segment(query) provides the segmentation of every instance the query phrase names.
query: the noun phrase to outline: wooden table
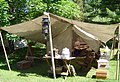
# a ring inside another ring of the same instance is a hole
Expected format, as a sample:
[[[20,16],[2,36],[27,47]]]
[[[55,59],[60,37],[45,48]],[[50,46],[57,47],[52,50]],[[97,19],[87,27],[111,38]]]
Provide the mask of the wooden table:
[[[65,76],[71,75],[72,77],[72,75],[75,76],[75,74],[76,74],[73,66],[71,65],[70,64],[70,60],[77,58],[76,57],[62,58],[54,57],[55,60],[60,60],[64,62],[63,66],[60,67],[61,69],[61,67],[66,66],[67,70],[66,72],[61,71],[57,73],[57,71],[56,74],[59,74]],[[42,58],[46,59],[47,62],[50,67],[51,67],[51,63],[50,63],[49,59],[51,59],[51,56],[45,56]],[[49,72],[53,73],[52,72],[51,68],[50,70],[47,71]],[[56,71],[57,69],[58,67],[59,69],[59,67],[55,66]],[[72,71],[71,69],[72,66]],[[74,75],[73,73],[74,71]]]

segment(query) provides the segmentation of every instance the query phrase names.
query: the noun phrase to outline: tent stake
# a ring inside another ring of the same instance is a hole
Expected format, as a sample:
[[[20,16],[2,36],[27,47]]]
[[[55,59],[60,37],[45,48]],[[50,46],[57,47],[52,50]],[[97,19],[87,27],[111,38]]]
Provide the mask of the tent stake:
[[[119,58],[120,52],[120,24],[119,22],[119,26],[118,29],[119,27],[118,34],[118,54],[117,59],[116,72],[116,80],[119,80],[119,66],[120,62],[119,64],[120,60]]]
[[[7,55],[4,44],[1,32],[0,30],[0,36],[3,48],[6,60],[9,70],[10,72],[11,70],[10,66]]]

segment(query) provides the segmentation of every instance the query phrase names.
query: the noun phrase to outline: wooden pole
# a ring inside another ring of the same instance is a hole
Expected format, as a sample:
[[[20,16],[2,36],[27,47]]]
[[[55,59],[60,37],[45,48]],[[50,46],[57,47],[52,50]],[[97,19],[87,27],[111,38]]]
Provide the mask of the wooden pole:
[[[113,49],[113,56],[115,54],[115,50],[116,44],[116,36],[114,36],[114,40]]]
[[[114,34],[113,41],[110,53],[110,59],[112,59],[114,54],[114,50],[116,45],[115,46],[116,43],[115,38],[116,38]]]
[[[114,44],[114,40],[113,38],[112,48],[111,46],[110,55],[110,59],[112,59],[113,53],[113,48]]]
[[[120,24],[119,22],[119,26],[118,29],[119,27],[118,34],[118,54],[117,59],[116,72],[116,80],[119,80],[119,66],[120,62],[119,64],[120,60],[119,58],[120,52]]]
[[[52,67],[54,79],[56,79],[55,66],[54,60],[53,49],[52,37],[51,28],[51,22],[49,25],[49,37],[50,45],[51,55]],[[50,17],[48,12],[47,15],[49,19],[50,22]]]
[[[11,70],[10,66],[7,55],[4,44],[1,32],[0,30],[0,36],[3,48],[6,60],[9,70],[10,72]]]

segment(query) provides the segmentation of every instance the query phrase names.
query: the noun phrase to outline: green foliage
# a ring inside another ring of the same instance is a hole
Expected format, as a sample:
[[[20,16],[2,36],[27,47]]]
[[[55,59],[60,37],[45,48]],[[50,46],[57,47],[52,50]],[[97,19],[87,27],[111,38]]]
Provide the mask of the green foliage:
[[[6,33],[5,37],[6,36],[5,38],[9,40],[15,41],[20,39],[21,38],[16,35],[11,34],[7,33]]]
[[[116,17],[117,14],[109,9],[110,8],[106,8],[106,11],[109,17]]]
[[[19,23],[30,20],[39,16],[43,14],[44,11],[46,11],[46,4],[41,0],[6,0],[6,1],[8,5],[9,10],[8,13],[12,15],[11,16],[9,20],[12,26],[12,24],[15,24]]]
[[[65,17],[70,19],[81,20],[82,20],[82,15],[83,15],[81,10],[80,12],[80,7],[76,4],[73,2],[69,0],[62,0],[60,1],[59,1],[55,3],[50,4],[50,6],[49,11],[60,16]]]
[[[8,6],[9,10],[8,12],[11,16],[9,20],[12,26],[12,24],[15,24],[20,23],[24,21],[26,19],[25,14],[26,16],[25,10],[26,6],[25,2],[26,4],[26,0],[6,0],[7,3],[9,7]]]
[[[41,43],[36,43],[35,46],[37,48],[46,49],[46,45]]]
[[[106,17],[102,17],[98,15],[95,17],[93,17],[92,21],[95,22],[101,23],[99,22],[103,23],[109,23],[111,20],[111,18]]]
[[[9,12],[12,16],[10,20],[11,24],[14,24],[24,22],[24,21],[33,19],[43,14],[43,12],[48,11],[57,15],[72,19],[81,20],[82,20],[82,15],[83,15],[82,11],[81,11],[79,6],[72,1],[70,0],[46,0],[48,1],[44,0],[22,0],[18,1],[14,0],[11,0],[9,3],[7,0],[9,7],[10,12],[9,10]]]
[[[16,59],[14,60],[19,61],[24,60],[27,52],[27,48],[26,47],[24,48],[18,49],[14,51],[14,52],[9,55],[9,59]]]
[[[0,0],[0,27],[10,25],[9,19],[11,15],[8,13],[8,9],[9,7],[7,3],[3,0]]]
[[[54,3],[58,1],[62,1],[60,0],[42,0],[46,3]]]
[[[27,9],[27,14],[28,18],[32,19],[37,17],[44,14],[42,13],[44,12],[47,10],[47,6],[46,3],[43,2],[43,0],[30,0],[26,3]]]
[[[71,0],[1,0],[0,6],[1,6],[0,10],[0,14],[3,14],[1,15],[0,15],[2,20],[6,20],[1,22],[9,22],[9,25],[11,25],[19,23],[33,19],[43,14],[43,12],[48,11],[57,15],[72,19],[82,20],[83,13],[82,12],[80,7]],[[1,26],[6,26],[6,23],[0,23],[4,25]]]
[[[112,1],[104,0],[85,0],[84,3],[84,11],[85,21],[90,22],[99,23],[108,24],[115,23],[119,23],[120,21],[120,8],[119,1],[117,0]]]
[[[80,7],[80,12],[81,10],[83,14],[83,0],[72,0]]]
[[[83,9],[84,11],[83,6],[83,0],[72,0],[80,7],[80,11],[81,15],[80,13],[81,19],[82,22],[84,20],[83,13]]]

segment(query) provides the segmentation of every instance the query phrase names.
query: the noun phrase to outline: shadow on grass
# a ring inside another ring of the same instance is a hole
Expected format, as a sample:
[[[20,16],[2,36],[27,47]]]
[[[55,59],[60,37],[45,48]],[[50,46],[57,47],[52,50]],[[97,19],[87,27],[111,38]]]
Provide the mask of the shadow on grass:
[[[35,61],[34,65],[27,69],[22,69],[24,70],[17,69],[16,63],[18,62],[15,60],[9,60],[10,62],[11,70],[14,71],[15,71],[19,73],[18,76],[28,77],[30,75],[39,76],[43,76],[44,77],[48,76],[47,69],[48,71],[48,66],[45,60],[41,59],[42,60],[35,60]],[[0,69],[7,70],[9,70],[7,65],[6,62],[5,58],[0,58]]]
[[[95,81],[98,82],[105,82],[103,81]]]

